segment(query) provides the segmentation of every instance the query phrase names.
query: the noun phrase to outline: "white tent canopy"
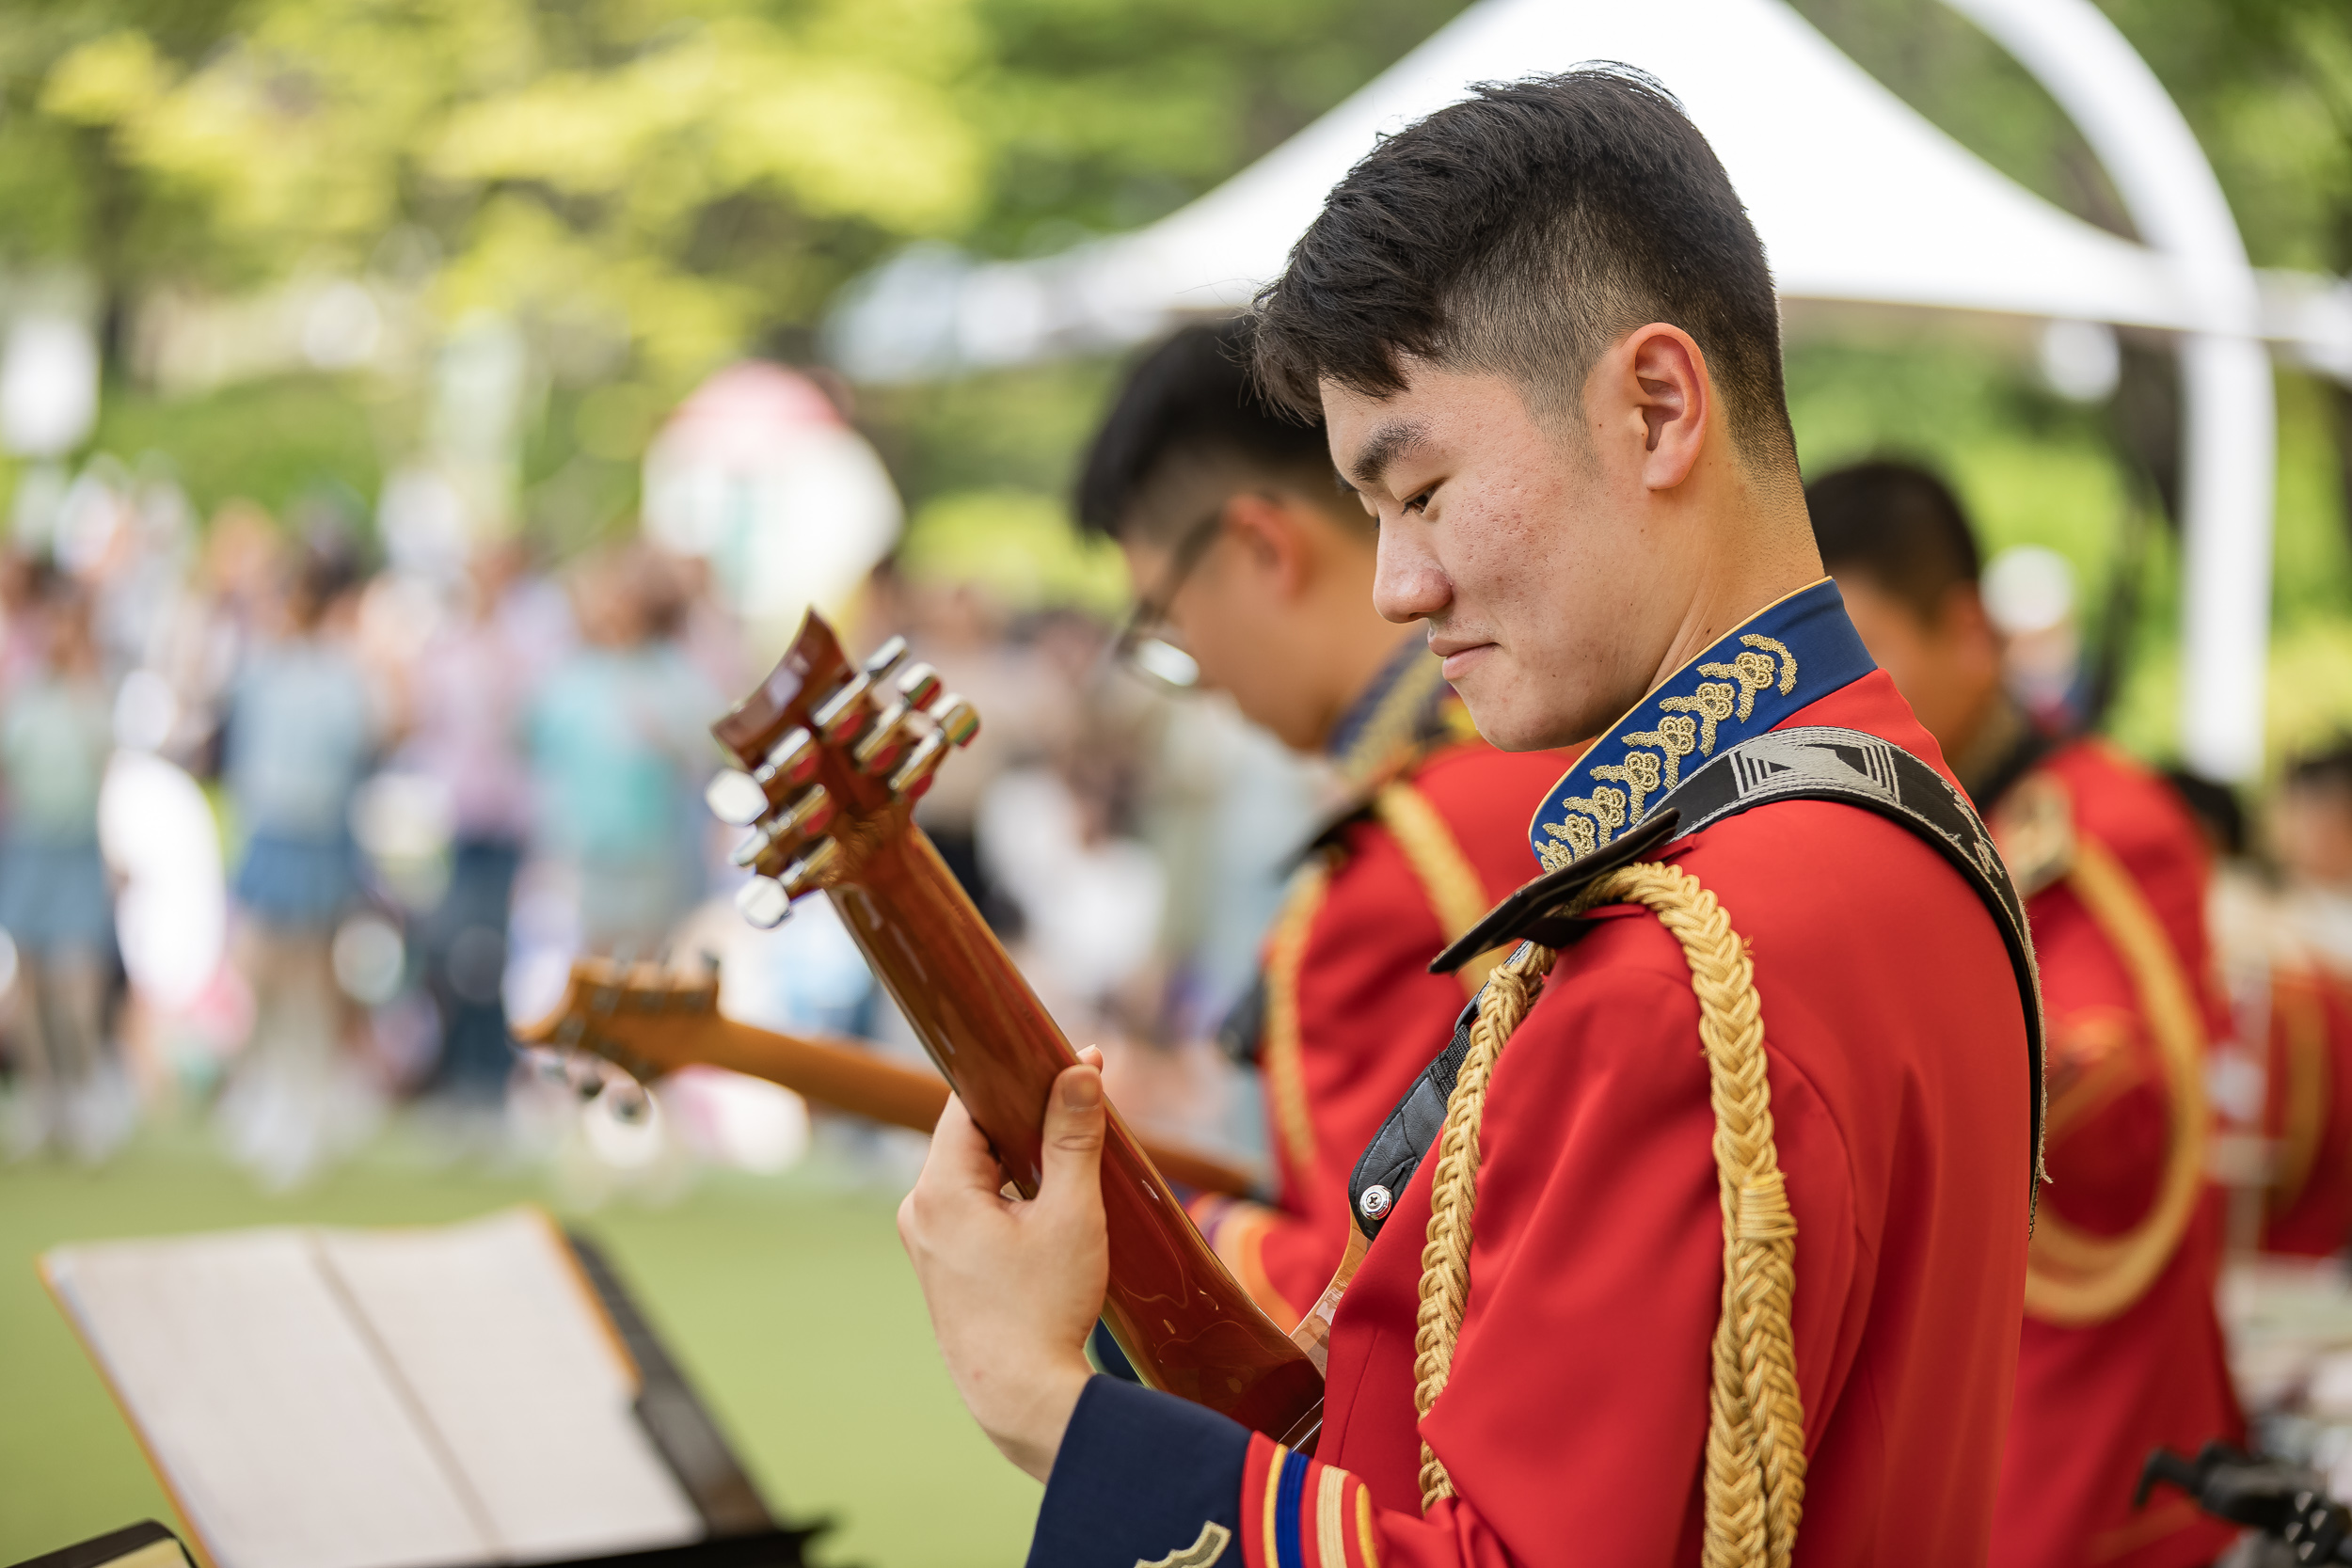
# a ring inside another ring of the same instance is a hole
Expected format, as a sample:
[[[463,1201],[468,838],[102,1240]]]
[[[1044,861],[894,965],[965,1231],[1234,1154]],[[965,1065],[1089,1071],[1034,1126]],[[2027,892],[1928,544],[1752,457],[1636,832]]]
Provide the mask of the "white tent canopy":
[[[834,324],[833,342],[845,370],[864,380],[915,378],[1136,342],[1182,313],[1233,309],[1279,270],[1329,188],[1378,136],[1462,96],[1468,84],[1595,59],[1624,60],[1650,72],[1678,96],[1723,159],[1766,245],[1781,293],[1789,298],[1926,306],[2185,330],[2216,327],[2167,257],[2079,220],[2013,183],[1925,119],[1777,0],[1686,0],[1675,6],[1629,6],[1589,0],[1484,0],[1311,126],[1210,194],[1146,229],[1038,261],[974,266],[939,248],[915,249],[864,281]]]
[[[1149,228],[1038,261],[977,264],[940,246],[914,249],[860,282],[832,324],[833,352],[851,376],[877,381],[912,379],[1132,344],[1183,315],[1233,309],[1274,275],[1332,185],[1379,137],[1462,96],[1470,84],[1606,58],[1646,70],[1677,96],[1720,155],[1763,238],[1782,296],[2106,322],[2182,333],[2185,343],[2292,333],[2302,359],[2328,369],[2352,366],[2352,296],[2319,280],[2280,279],[2262,309],[2233,226],[2220,246],[2150,248],[2076,219],[2002,176],[1909,107],[1778,0],[1683,0],[1673,7],[1584,0],[1483,0],[1320,120],[1210,194]],[[2019,53],[2100,147],[2104,133],[2136,132],[2196,161],[2170,178],[2200,189],[2228,225],[2212,176],[2153,78],[2088,0],[1951,0]],[[2190,612],[2191,642],[2214,644],[2229,690],[2204,686],[2185,716],[2190,759],[2218,776],[2244,776],[2259,760],[2260,653],[2267,611],[2244,601],[2220,619]],[[2224,422],[2262,476],[2216,512],[2208,533],[2256,546],[2266,590],[2271,426],[2265,400],[2259,419]],[[2098,71],[2066,77],[2020,42],[2097,54]],[[2160,240],[2163,214],[2131,199],[2149,182],[2119,177],[2137,222]],[[2215,450],[2218,424],[2189,441],[2191,452]],[[2094,112],[2121,96],[2124,108],[2104,122]]]

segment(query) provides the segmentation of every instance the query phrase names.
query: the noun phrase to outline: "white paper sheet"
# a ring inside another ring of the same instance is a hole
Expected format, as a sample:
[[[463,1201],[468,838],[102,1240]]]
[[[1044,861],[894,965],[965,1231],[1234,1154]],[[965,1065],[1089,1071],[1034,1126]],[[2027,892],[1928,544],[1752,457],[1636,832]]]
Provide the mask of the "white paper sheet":
[[[634,1377],[585,1281],[553,1227],[532,1212],[516,1212],[456,1227],[410,1230],[319,1232],[320,1250],[483,1506],[503,1560],[523,1561],[679,1544],[703,1533],[699,1515],[633,1414]]]
[[[267,1230],[188,1239],[74,1247],[49,1254],[47,1269],[193,1528],[220,1568],[357,1568],[483,1562],[493,1555],[485,1533],[318,1267],[310,1237],[297,1230]]]
[[[49,1254],[44,1265],[217,1568],[417,1568],[594,1555],[684,1542],[702,1535],[701,1519],[632,1414],[633,1372],[554,1227],[533,1212],[518,1211],[455,1227],[383,1231],[270,1230],[72,1247]]]

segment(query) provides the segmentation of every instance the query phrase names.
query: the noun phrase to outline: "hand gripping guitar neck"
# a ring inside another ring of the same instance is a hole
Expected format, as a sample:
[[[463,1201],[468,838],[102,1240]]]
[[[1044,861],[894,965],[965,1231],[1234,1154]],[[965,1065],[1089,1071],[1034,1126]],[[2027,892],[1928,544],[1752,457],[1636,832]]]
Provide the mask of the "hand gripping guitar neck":
[[[853,670],[829,626],[812,612],[773,673],[712,731],[745,771],[721,774],[707,794],[718,816],[752,830],[737,858],[755,874],[738,904],[755,925],[775,926],[803,894],[821,889],[1024,1195],[1034,1195],[1041,1176],[1041,1132],[1052,1082],[1076,1056],[911,816],[946,751],[969,740],[978,721],[962,698],[940,694],[938,675],[921,662],[901,667],[906,648],[897,638]],[[1113,1110],[1101,1170],[1111,1260],[1104,1321],[1146,1383],[1194,1401],[1276,1438],[1295,1443],[1318,1422],[1323,1383],[1314,1364],[1253,1303],[1212,1253],[1136,1138]]]

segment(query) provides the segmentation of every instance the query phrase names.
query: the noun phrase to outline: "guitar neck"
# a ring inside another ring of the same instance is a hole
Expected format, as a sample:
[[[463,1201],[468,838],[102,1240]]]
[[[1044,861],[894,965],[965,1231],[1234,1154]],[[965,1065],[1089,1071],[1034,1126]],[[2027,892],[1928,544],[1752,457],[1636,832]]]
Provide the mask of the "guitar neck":
[[[1053,1081],[1077,1058],[926,836],[910,823],[860,857],[855,869],[826,888],[852,937],[993,1148],[1009,1177],[1025,1195],[1033,1195],[1041,1178],[1041,1130]],[[1154,1164],[1114,1109],[1110,1114],[1102,1176],[1110,1251],[1110,1282],[1104,1318],[1144,1381],[1216,1409],[1277,1438],[1295,1437],[1320,1408],[1321,1377],[1308,1358],[1255,1304],[1211,1252]]]
[[[690,1064],[709,1065],[765,1080],[828,1107],[893,1126],[927,1132],[934,1127],[951,1090],[938,1073],[887,1060],[863,1046],[774,1032],[714,1013],[611,1013],[596,1019],[596,1034],[634,1058],[664,1072]],[[1171,1180],[1199,1190],[1238,1196],[1249,1195],[1255,1185],[1249,1172],[1206,1152],[1149,1138],[1138,1140],[1151,1162]]]

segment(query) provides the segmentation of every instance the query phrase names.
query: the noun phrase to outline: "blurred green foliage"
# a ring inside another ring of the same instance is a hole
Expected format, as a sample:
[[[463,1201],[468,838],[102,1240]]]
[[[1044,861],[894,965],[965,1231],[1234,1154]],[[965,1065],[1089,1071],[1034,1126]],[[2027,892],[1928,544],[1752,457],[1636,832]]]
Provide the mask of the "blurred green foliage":
[[[421,282],[443,319],[489,309],[527,323],[554,366],[603,380],[630,365],[666,395],[750,345],[797,352],[833,290],[902,240],[929,236],[1005,253],[1046,249],[1161,215],[1291,135],[1459,8],[1454,0],[71,0],[18,10],[0,44],[0,193],[11,212],[0,261],[70,260],[94,270],[115,324],[144,289],[244,287],[306,269]]]
[[[825,305],[842,283],[911,240],[943,241],[990,255],[1035,255],[1162,216],[1282,141],[1454,15],[1462,0],[57,0],[17,8],[0,40],[0,267],[19,277],[63,260],[97,280],[115,382],[97,443],[129,457],[151,446],[176,461],[201,504],[246,492],[278,507],[326,474],[363,495],[414,444],[422,362],[360,380],[285,376],[169,400],[126,382],[138,303],[159,296],[228,298],[301,277],[359,277],[412,318],[447,325],[485,309],[521,325],[535,364],[522,468],[526,514],[559,552],[628,523],[639,450],[662,411],[709,368],[749,351],[807,362]],[[2093,630],[2121,603],[2134,659],[2114,723],[2144,751],[2169,747],[2174,547],[2162,515],[2174,396],[2161,342],[2135,343],[2112,407],[2074,407],[2041,390],[2023,341],[1953,327],[1868,325],[1791,336],[1790,392],[1809,468],[1873,451],[1911,451],[1950,470],[1994,544],[2029,538],[2059,547],[2081,570]],[[2217,169],[2258,263],[2352,273],[2352,11],[2339,0],[2100,0],[2181,103]],[[1117,365],[1083,361],[857,394],[855,416],[881,447],[917,517],[1033,519],[1052,514]],[[2029,75],[1941,0],[1792,0],[1801,14],[1939,126],[2031,190],[2093,222],[2128,234],[2124,210],[2080,136]],[[2352,402],[2343,390],[2282,374],[2277,724],[2297,737],[2352,722],[2352,576],[2343,495]],[[2137,594],[2113,594],[2134,539]],[[1086,573],[1073,550],[1048,576]]]

